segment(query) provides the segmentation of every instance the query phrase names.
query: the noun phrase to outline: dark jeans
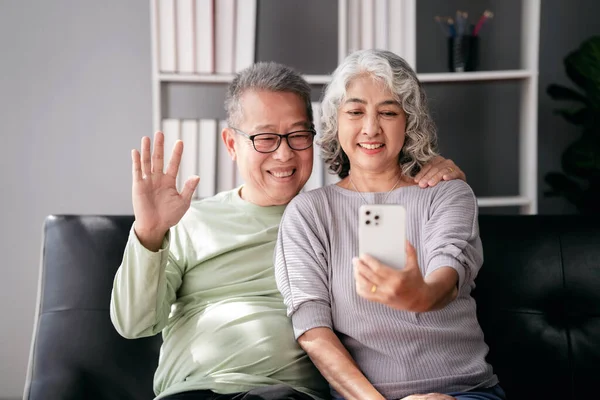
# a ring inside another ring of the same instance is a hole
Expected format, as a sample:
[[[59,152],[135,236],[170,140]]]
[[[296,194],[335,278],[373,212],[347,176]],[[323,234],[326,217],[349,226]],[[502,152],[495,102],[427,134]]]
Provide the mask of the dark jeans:
[[[466,392],[459,392],[447,393],[447,395],[451,396],[459,400],[505,400],[506,396],[503,390],[498,384],[490,388],[480,389],[476,389],[472,391]],[[338,395],[333,396],[333,400],[345,400]]]
[[[287,385],[279,384],[281,385],[275,385],[257,388],[247,392],[226,394],[218,394],[208,390],[199,390],[180,393],[164,397],[163,400],[314,400],[311,396],[295,390]]]
[[[498,384],[490,388],[484,389],[478,389],[468,392],[457,392],[447,394],[454,397],[458,400],[506,400],[506,395],[502,388]]]

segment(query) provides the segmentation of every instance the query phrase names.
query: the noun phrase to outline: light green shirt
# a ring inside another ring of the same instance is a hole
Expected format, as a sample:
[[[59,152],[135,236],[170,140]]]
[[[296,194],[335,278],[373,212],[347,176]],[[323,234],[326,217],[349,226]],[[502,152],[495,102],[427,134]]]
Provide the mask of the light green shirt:
[[[161,250],[153,253],[142,246],[132,228],[124,254],[123,261],[115,277],[111,301],[111,320],[119,333],[129,339],[154,335],[162,331],[163,343],[154,382],[154,390],[158,398],[175,393],[192,390],[209,389],[221,394],[247,391],[257,387],[283,383],[318,398],[328,396],[328,386],[295,340],[293,330],[274,277],[273,254],[284,206],[260,207],[240,199],[237,189],[194,203],[182,219],[167,235]]]

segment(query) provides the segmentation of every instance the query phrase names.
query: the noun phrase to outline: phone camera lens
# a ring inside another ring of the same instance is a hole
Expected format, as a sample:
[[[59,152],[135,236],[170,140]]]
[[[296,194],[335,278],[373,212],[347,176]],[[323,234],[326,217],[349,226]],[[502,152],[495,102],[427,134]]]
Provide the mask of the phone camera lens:
[[[369,215],[372,213],[370,211],[365,211],[367,212],[364,214]]]
[[[368,225],[372,222],[370,220],[366,220],[365,224],[366,223]]]
[[[376,214],[374,217],[375,220],[378,220],[379,218],[378,214],[377,216]]]

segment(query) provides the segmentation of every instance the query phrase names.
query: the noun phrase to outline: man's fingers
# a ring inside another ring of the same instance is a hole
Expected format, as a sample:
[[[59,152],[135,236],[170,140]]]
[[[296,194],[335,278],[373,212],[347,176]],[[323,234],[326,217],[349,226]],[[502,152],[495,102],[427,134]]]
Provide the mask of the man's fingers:
[[[448,180],[459,179],[466,180],[462,171],[456,167],[448,166],[442,167],[432,167],[424,177],[419,182],[419,186],[424,187],[433,186],[437,185],[440,181],[444,180]]]
[[[199,182],[200,178],[197,176],[192,176],[185,182],[181,195],[185,200],[186,202],[190,203],[194,193],[194,192]]]
[[[447,169],[443,174],[442,178],[445,180],[449,180],[458,179],[462,180],[466,182],[466,176],[464,172],[457,167],[450,167],[450,169]]]
[[[421,179],[418,185],[422,187],[433,186],[441,180],[444,173],[444,167],[441,165],[437,165],[431,167],[427,172]],[[446,167],[445,172],[451,172]]]
[[[415,177],[414,179],[415,183],[419,183],[423,178],[430,170],[432,168],[430,163],[422,167],[422,168],[419,172]]]
[[[450,172],[447,168],[445,172],[443,169],[442,169],[431,175],[426,183],[430,186],[434,186],[436,185],[442,180],[445,173]]]
[[[155,133],[153,146],[152,157],[152,172],[158,172],[162,173],[164,166],[164,134],[160,131]]]
[[[144,136],[141,141],[141,171],[144,176],[150,175],[151,171],[150,147],[150,137]]]
[[[425,165],[424,165],[420,171],[415,177],[415,183],[419,183],[420,181],[424,179],[425,176],[431,172],[432,168],[436,167],[441,163],[445,161],[443,157],[438,155],[431,160]]]
[[[139,181],[142,179],[142,174],[140,157],[140,153],[135,149],[134,148],[131,152],[132,162],[132,177],[134,182]]]
[[[177,140],[173,148],[171,157],[167,168],[166,173],[175,179],[177,178],[179,167],[183,152],[183,143],[181,140]]]
[[[461,179],[461,180],[466,181],[466,177],[463,171],[450,159],[445,159],[441,156],[437,156],[427,164],[422,169],[415,177],[415,181],[419,186],[423,188],[437,185],[440,181],[445,180]]]
[[[447,180],[460,179],[466,182],[466,177],[463,171],[455,164],[453,160],[447,159],[437,165],[438,169],[438,176],[436,176],[437,183],[441,180]]]

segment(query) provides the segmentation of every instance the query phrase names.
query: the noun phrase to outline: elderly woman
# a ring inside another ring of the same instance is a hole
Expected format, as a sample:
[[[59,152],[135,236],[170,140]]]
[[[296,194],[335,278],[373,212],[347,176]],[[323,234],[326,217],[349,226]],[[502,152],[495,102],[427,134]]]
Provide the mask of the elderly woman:
[[[505,399],[491,366],[485,360],[488,349],[476,317],[476,307],[471,291],[484,257],[478,231],[476,198],[468,184],[460,180],[441,182],[435,187],[420,189],[413,180],[422,167],[436,156],[436,133],[427,108],[425,95],[415,73],[403,59],[388,51],[367,50],[353,53],[336,70],[322,100],[323,155],[330,169],[342,178],[339,183],[299,195],[287,206],[280,228],[275,259],[276,279],[292,320],[296,338],[330,384],[335,399]],[[365,254],[356,259],[358,248],[358,211],[361,204],[402,204],[406,210],[406,263],[404,269],[394,269]]]

